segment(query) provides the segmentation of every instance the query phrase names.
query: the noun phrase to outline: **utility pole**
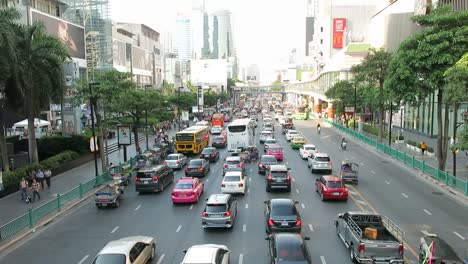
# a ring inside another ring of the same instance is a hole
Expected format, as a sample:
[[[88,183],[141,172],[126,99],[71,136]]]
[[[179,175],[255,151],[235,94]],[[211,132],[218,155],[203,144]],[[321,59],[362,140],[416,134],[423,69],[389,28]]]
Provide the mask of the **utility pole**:
[[[354,104],[353,121],[353,129],[355,132],[356,128],[356,119],[357,103],[357,88],[356,83],[352,83],[354,84]]]
[[[150,149],[149,148],[149,144],[148,127],[148,115],[147,110],[148,112],[147,105],[146,103],[145,106],[145,128],[146,144],[146,150]],[[152,86],[150,85],[146,85],[144,86],[145,90],[145,97],[147,97],[147,88]],[[137,140],[136,138],[135,140]]]
[[[180,99],[180,94],[181,88],[184,88],[182,87],[178,87],[178,112],[177,110],[178,118],[178,126],[179,130],[177,131],[181,131],[181,114]]]
[[[92,87],[93,85],[97,85],[100,83],[89,83],[89,91],[90,95],[89,96],[90,104],[91,116],[92,128],[93,148],[95,168],[95,176],[97,179],[98,175],[98,171],[97,150],[97,141],[95,133],[95,127],[94,110],[95,112],[94,106],[95,100],[92,94]]]

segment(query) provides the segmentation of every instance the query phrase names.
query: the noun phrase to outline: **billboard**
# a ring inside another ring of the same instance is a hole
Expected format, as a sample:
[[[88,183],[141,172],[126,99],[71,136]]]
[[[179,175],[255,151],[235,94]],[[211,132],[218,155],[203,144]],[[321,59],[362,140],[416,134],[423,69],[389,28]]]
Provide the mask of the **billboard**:
[[[57,37],[66,47],[69,53],[70,57],[82,59],[85,59],[85,32],[84,27],[79,26],[58,18],[45,14],[31,8],[31,19],[33,23],[37,21],[44,23],[45,31],[51,35]]]
[[[126,43],[123,42],[115,39],[113,39],[113,62],[114,66],[117,66],[122,67],[125,69],[127,64],[126,63]]]
[[[338,49],[339,49],[343,48],[344,44],[344,35],[346,27],[346,18],[334,18],[333,21],[333,48]]]
[[[143,75],[147,75],[151,76],[152,74],[152,54],[148,51],[144,49],[134,46],[132,46],[132,65],[133,71],[134,73]]]
[[[306,56],[310,56],[309,43],[313,41],[314,29],[314,23],[315,18],[313,17],[306,17],[306,31],[305,46]]]
[[[227,60],[219,59],[215,59],[211,60],[192,60],[190,65],[191,67],[191,78],[192,84],[202,84],[210,86],[219,86],[224,85],[225,88],[226,86],[228,74],[228,64]]]

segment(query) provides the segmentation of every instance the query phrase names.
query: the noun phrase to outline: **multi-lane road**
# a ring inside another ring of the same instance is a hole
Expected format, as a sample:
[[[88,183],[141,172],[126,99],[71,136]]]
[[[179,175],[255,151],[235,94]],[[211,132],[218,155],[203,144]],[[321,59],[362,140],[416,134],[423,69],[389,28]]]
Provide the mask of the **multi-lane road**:
[[[386,215],[406,232],[406,241],[405,257],[408,263],[417,263],[418,239],[426,232],[439,233],[463,258],[468,245],[468,207],[415,176],[413,171],[403,167],[360,143],[350,140],[347,151],[341,151],[338,146],[342,135],[322,124],[322,132],[319,136],[315,131],[316,121],[296,121],[296,128],[321,151],[331,155],[334,172],[338,172],[341,160],[348,158],[361,165],[359,186],[349,186],[351,199],[346,202],[322,202],[314,190],[314,181],[319,176],[311,174],[306,162],[300,158],[297,150],[292,150],[278,126],[275,133],[284,149],[285,158],[283,162],[292,169],[293,180],[291,193],[266,193],[264,177],[257,174],[257,163],[247,164],[248,183],[246,196],[238,196],[238,217],[233,230],[204,230],[201,226],[201,214],[204,207],[204,199],[196,204],[174,206],[171,201],[169,187],[161,194],[137,195],[132,184],[128,187],[120,208],[99,211],[91,200],[52,224],[12,250],[0,256],[0,263],[34,264],[67,263],[90,263],[99,250],[109,241],[132,235],[147,235],[156,237],[157,257],[152,263],[180,263],[184,256],[182,251],[195,244],[216,243],[227,245],[232,252],[231,263],[268,263],[265,225],[263,212],[264,200],[280,197],[288,197],[298,201],[303,223],[303,235],[312,238],[307,242],[311,253],[313,263],[343,264],[351,262],[344,246],[336,235],[333,221],[337,213],[352,210],[367,210]],[[205,198],[214,193],[219,193],[222,179],[222,158],[217,163],[212,164],[211,171],[205,180]],[[183,171],[177,171],[176,178],[183,177]],[[226,150],[221,150],[222,157],[227,155]],[[258,147],[263,152],[263,146]]]

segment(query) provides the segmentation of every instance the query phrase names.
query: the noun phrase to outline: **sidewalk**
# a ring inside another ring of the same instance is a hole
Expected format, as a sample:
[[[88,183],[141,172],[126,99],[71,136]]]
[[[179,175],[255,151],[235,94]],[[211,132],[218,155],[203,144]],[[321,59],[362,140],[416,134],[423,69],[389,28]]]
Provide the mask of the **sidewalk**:
[[[401,152],[406,152],[406,154],[410,156],[414,156],[418,159],[423,160],[428,164],[434,167],[438,168],[438,162],[436,156],[432,157],[427,155],[427,154],[423,156],[420,151],[412,150],[406,147],[406,143],[398,143],[392,142],[392,147],[397,149]],[[464,180],[468,180],[468,171],[467,167],[468,161],[468,156],[466,156],[464,152],[459,152],[456,156],[456,177]],[[411,132],[413,131],[404,130],[402,134],[405,140],[412,140],[418,142],[424,141],[429,146],[436,150],[437,146],[437,138],[433,138],[417,133]],[[446,165],[445,169],[449,174],[453,175],[453,155],[449,149],[447,153]],[[378,137],[374,135],[364,132],[362,134],[373,139],[377,139]],[[394,126],[394,130],[392,130],[392,134],[398,135],[398,130]],[[384,145],[388,145],[388,140],[383,140]]]
[[[44,189],[40,191],[41,200],[31,204],[27,204],[21,201],[19,192],[14,193],[0,199],[0,226],[26,213],[29,208],[35,208],[50,201],[56,197],[57,193],[63,193],[92,178],[94,178],[95,171],[94,166],[94,160],[91,161],[80,166],[58,175],[55,175],[51,180],[51,187],[49,190],[44,182]],[[123,156],[123,148],[115,152],[109,154],[109,162],[116,164],[124,161]],[[136,155],[135,145],[132,145],[127,148],[127,157],[129,158]],[[154,140],[154,136],[150,132],[149,139],[149,146],[152,147]],[[144,137],[139,141],[142,149],[146,149],[145,141],[145,137]],[[101,160],[98,158],[98,163],[99,173],[101,173]],[[172,129],[168,131],[170,136],[174,135],[174,130]],[[108,141],[108,145],[117,141],[112,139]]]

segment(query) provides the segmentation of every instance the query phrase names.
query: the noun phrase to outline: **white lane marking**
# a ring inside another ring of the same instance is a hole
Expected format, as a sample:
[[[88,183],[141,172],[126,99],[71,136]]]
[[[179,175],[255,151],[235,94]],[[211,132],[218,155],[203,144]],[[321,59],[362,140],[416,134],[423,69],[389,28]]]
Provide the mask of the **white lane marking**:
[[[389,185],[390,185],[390,182],[386,181],[384,182]]]
[[[110,233],[112,234],[116,232],[119,228],[119,226],[116,226]]]
[[[300,194],[298,193],[300,193],[298,188],[297,190],[296,188],[296,193]]]
[[[249,182],[251,182],[252,178],[249,178]]]
[[[243,264],[243,256],[244,258],[243,254],[240,254],[239,257],[239,264]]]
[[[182,226],[183,225],[179,225],[176,231],[177,234],[180,230],[181,230]]]
[[[285,163],[288,164],[288,162]]]
[[[304,210],[305,208],[305,206],[302,202],[301,206]]]
[[[314,230],[313,226],[311,225],[313,224],[309,224],[309,228],[312,233]]]
[[[409,198],[408,197],[405,193],[401,193],[403,197],[404,196],[405,198]]]
[[[133,210],[136,211],[141,208],[141,205],[139,205]]]
[[[248,209],[248,204],[249,203],[245,204],[245,208]]]
[[[351,156],[352,159],[355,159],[355,156]]]
[[[428,211],[429,210],[423,209],[423,210],[424,212],[429,215],[431,215],[433,214]]]
[[[431,234],[429,232],[425,230],[421,230],[421,234],[422,232],[425,236],[429,236]]]
[[[192,210],[194,206],[193,203],[189,208],[189,210]]]
[[[292,181],[295,182],[296,181],[295,178],[292,178]]]
[[[361,162],[360,165],[363,166],[365,164]]]
[[[90,255],[86,255],[77,263],[80,264],[81,264],[85,262],[87,258],[89,258]]]
[[[159,259],[158,258],[157,264],[161,264],[165,256],[165,254],[162,254]]]
[[[348,192],[354,195],[356,195],[358,194],[352,191],[347,190],[349,191]]]
[[[320,257],[322,264],[326,264],[325,257],[324,256],[320,256]]]
[[[372,170],[371,171],[372,174],[376,174],[376,172]]]
[[[250,193],[250,189],[248,189],[247,192]]]
[[[321,137],[323,139],[331,137],[331,135],[329,135]]]
[[[366,205],[366,203],[360,200],[357,200],[355,201],[361,204]]]
[[[242,231],[245,232],[246,232],[246,225],[244,223]]]
[[[463,240],[465,240],[465,238],[461,235],[455,231],[453,233],[457,236]]]
[[[208,178],[205,182],[207,182],[205,183],[209,182],[209,180]]]

